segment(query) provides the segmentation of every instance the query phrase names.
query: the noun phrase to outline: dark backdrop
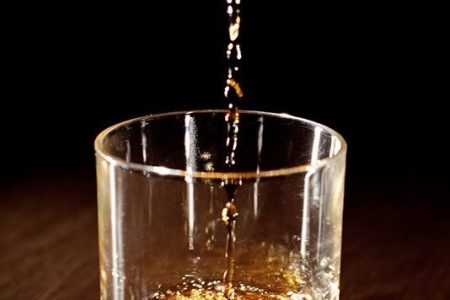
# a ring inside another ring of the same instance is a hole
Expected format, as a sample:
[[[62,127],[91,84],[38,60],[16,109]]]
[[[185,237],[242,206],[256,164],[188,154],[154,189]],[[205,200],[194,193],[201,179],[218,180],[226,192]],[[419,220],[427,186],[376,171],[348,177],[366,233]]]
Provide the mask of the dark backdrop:
[[[222,91],[226,64],[224,54],[226,36],[225,1],[161,1],[145,7],[101,6],[73,6],[23,7],[11,13],[13,19],[7,29],[6,55],[4,59],[7,66],[1,122],[0,158],[3,178],[25,173],[77,169],[94,170],[93,140],[101,129],[118,121],[150,113],[176,110],[225,107]],[[286,0],[270,4],[257,1],[244,1],[242,29],[246,99],[243,108],[278,112],[286,112],[324,123],[340,131],[349,143],[348,177],[349,183],[362,181],[377,185],[400,180],[418,189],[416,183],[425,182],[436,183],[446,179],[446,155],[445,111],[439,103],[445,99],[437,90],[443,82],[432,67],[438,65],[439,40],[433,37],[432,30],[420,16],[410,17],[405,8],[383,7],[336,7],[299,5]]]

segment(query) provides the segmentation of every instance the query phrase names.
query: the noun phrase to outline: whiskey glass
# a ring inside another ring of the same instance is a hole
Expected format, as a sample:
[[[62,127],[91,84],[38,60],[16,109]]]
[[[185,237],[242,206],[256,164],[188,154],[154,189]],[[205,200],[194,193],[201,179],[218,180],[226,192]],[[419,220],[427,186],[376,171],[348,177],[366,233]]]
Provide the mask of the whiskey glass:
[[[252,111],[240,111],[235,157],[235,165],[231,172],[225,161],[227,150],[227,133],[226,110],[202,110],[150,115],[120,123],[101,132],[95,142],[97,166],[98,206],[101,299],[338,299],[346,148],[346,142],[337,132],[323,125],[290,115]],[[235,204],[237,209],[234,232],[234,247],[231,270],[226,252],[227,244],[227,231],[222,214],[228,200],[224,187],[225,182],[233,182],[238,185]],[[224,272],[232,272],[232,293],[226,292]]]

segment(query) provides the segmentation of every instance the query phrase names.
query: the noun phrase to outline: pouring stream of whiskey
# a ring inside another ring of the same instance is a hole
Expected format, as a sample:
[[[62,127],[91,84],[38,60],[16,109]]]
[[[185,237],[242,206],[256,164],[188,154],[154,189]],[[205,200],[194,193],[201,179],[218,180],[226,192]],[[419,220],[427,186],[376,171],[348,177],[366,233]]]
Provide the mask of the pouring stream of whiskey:
[[[230,172],[235,171],[236,159],[236,150],[238,146],[239,120],[239,115],[238,104],[242,99],[244,95],[240,84],[241,70],[241,61],[242,57],[240,41],[241,9],[241,0],[227,0],[228,29],[229,37],[226,53],[228,66],[226,83],[224,93],[229,109],[225,117],[225,122],[227,123],[226,152],[225,164]],[[233,279],[234,267],[234,258],[236,235],[235,233],[236,221],[238,214],[236,203],[236,195],[238,186],[241,184],[240,180],[224,180],[222,184],[226,192],[228,201],[222,211],[222,220],[227,229],[227,237],[225,253],[225,257],[227,261],[227,268],[223,276],[224,286],[224,294],[227,299],[234,299]]]

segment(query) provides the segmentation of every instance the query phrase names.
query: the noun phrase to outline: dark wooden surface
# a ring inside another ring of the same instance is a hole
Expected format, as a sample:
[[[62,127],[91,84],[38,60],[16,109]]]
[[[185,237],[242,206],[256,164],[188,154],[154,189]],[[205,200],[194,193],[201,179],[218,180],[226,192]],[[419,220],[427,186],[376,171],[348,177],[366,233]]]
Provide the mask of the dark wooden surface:
[[[402,186],[348,186],[345,211],[341,287],[341,299],[450,299],[450,198],[448,193],[438,192],[431,186],[418,188],[407,184]],[[32,175],[0,185],[0,299],[98,299],[98,267],[95,181],[92,174],[87,176],[79,173],[40,177]]]

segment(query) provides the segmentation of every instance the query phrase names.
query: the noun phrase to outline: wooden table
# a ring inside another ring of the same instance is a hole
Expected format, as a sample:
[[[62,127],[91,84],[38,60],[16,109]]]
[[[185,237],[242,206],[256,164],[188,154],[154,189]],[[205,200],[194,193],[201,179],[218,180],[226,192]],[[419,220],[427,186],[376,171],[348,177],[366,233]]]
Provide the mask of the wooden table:
[[[432,191],[431,187],[414,188],[407,184],[403,186],[351,186],[347,188],[344,229],[341,288],[342,299],[450,299],[450,210],[449,195]],[[49,176],[30,176],[2,184],[0,190],[0,299],[98,299],[98,266],[95,180],[93,174],[75,173]]]

